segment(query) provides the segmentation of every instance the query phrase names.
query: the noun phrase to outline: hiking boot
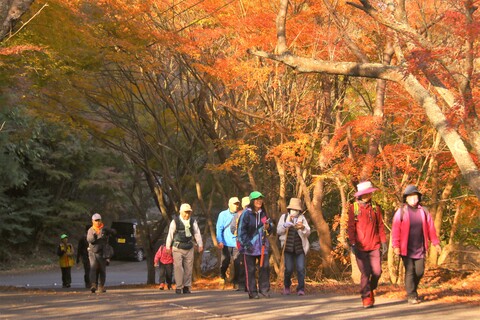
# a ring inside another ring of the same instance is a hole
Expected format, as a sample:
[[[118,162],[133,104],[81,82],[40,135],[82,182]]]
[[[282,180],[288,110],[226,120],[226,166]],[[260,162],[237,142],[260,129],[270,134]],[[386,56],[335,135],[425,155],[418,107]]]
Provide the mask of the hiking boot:
[[[304,290],[299,290],[297,293],[298,296],[304,296],[305,294]]]
[[[168,290],[171,290],[172,289],[172,285],[170,284],[168,284],[167,287]]]
[[[251,293],[253,294],[249,294],[249,299],[259,299],[259,295],[256,293]]]
[[[362,299],[362,303],[364,308],[369,308],[373,307],[373,303],[370,296],[363,298]]]
[[[106,293],[107,290],[106,289],[104,286],[99,286],[98,290],[100,294],[101,293]]]
[[[164,290],[165,284],[163,283],[161,283],[159,287],[159,290]]]
[[[182,294],[182,289],[176,289],[175,292],[177,294]]]
[[[183,287],[183,293],[186,294],[190,294],[191,292],[189,287]]]
[[[372,305],[373,306],[375,302],[374,294],[373,289],[370,293],[370,297]]]
[[[239,291],[240,290],[238,284],[234,283],[236,284],[233,284],[233,291]]]
[[[409,298],[408,301],[408,303],[413,305],[418,304],[421,302],[417,299],[419,298]]]
[[[291,293],[291,291],[289,287],[284,287],[283,292],[282,290],[282,295],[290,295]]]
[[[270,294],[267,292],[263,293],[265,292],[260,292],[260,295],[264,298],[270,298]]]
[[[97,289],[96,286],[97,285],[92,285],[90,288],[91,293],[95,293]]]

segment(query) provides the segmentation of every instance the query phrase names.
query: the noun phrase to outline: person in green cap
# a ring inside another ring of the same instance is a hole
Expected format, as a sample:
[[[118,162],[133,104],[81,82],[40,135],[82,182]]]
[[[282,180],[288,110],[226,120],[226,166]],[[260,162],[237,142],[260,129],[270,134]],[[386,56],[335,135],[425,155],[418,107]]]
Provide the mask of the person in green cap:
[[[260,295],[266,298],[270,297],[270,275],[269,256],[268,254],[270,245],[267,237],[273,228],[273,224],[268,217],[263,202],[264,197],[259,191],[254,191],[249,195],[250,203],[246,207],[243,212],[240,219],[238,229],[238,237],[241,247],[241,251],[244,255],[244,262],[246,277],[246,287],[250,299],[259,299]],[[255,276],[257,263],[259,267],[258,282]]]
[[[71,267],[75,265],[74,256],[74,248],[72,244],[68,242],[68,234],[63,234],[60,236],[61,242],[57,248],[57,254],[59,257],[59,264],[61,269],[62,277],[62,288],[69,288],[71,285]]]

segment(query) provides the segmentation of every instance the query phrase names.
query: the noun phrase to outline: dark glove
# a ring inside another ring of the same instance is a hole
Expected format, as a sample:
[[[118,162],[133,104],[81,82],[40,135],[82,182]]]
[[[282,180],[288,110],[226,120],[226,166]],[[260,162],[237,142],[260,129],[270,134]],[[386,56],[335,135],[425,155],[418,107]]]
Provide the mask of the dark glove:
[[[357,249],[355,244],[351,246],[351,250],[354,255],[356,256],[358,252],[358,249]]]
[[[382,255],[386,254],[388,250],[387,244],[388,243],[385,242],[381,243],[381,253]]]

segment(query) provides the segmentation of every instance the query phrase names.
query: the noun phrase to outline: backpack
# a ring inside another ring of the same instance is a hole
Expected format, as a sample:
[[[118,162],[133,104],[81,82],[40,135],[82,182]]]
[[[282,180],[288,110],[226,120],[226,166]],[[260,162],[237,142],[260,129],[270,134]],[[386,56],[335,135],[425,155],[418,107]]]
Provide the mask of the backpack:
[[[353,204],[354,208],[354,217],[356,218],[358,215],[360,210],[359,205],[357,201],[356,200]],[[372,201],[371,204],[372,208],[375,213],[377,212],[376,207],[376,203]]]
[[[237,237],[239,221],[241,216],[243,212],[244,211],[238,211],[233,217],[230,223],[229,227],[232,234]]]

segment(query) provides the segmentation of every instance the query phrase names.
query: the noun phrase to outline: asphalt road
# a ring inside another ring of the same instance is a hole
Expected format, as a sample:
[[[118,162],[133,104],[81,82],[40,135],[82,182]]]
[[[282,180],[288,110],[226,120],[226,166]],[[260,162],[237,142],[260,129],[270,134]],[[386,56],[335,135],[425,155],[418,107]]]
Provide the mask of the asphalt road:
[[[4,272],[0,273],[0,285],[5,286],[10,286],[30,288],[39,288],[43,289],[62,288],[61,273],[60,268],[50,270],[33,272],[11,272]],[[147,281],[147,269],[146,262],[119,261],[113,260],[107,268],[107,277],[106,286],[114,286],[126,284],[145,284]],[[72,268],[72,288],[84,288],[83,271],[83,266],[78,265]]]
[[[357,295],[342,295],[308,294],[302,297],[293,295],[285,297],[274,291],[270,299],[250,300],[245,292],[235,292],[228,290],[196,290],[194,285],[192,294],[175,295],[174,291],[162,291],[152,288],[142,288],[114,286],[123,283],[128,284],[145,283],[146,275],[146,267],[145,263],[115,261],[107,270],[107,294],[93,294],[83,288],[82,270],[75,269],[73,275],[74,284],[72,288],[66,289],[59,288],[60,270],[11,274],[0,274],[0,284],[17,286],[19,288],[0,287],[0,319],[160,319],[168,318],[185,319],[290,319],[294,318],[309,319],[441,319],[480,319],[480,311],[478,306],[440,303],[433,301],[424,302],[418,305],[408,305],[405,301],[390,299],[380,296],[376,297],[376,306],[370,309],[363,309]]]

